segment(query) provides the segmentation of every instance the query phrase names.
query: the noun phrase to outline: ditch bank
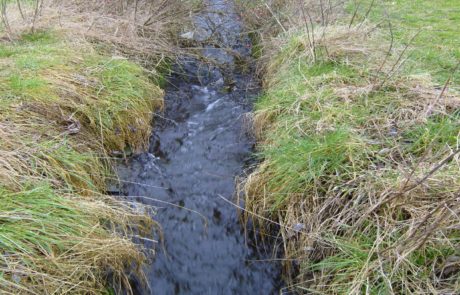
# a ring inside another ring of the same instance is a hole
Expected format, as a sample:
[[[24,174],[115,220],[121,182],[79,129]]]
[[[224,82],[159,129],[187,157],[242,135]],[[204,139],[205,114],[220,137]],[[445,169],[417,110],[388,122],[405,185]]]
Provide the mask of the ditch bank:
[[[457,40],[447,33],[436,44],[434,28],[445,30],[455,26],[440,22],[427,22],[426,11],[430,11],[430,17],[442,11],[443,15],[455,14],[448,1],[435,5],[444,9],[432,13],[431,1],[421,1],[415,7],[408,0],[390,4],[373,1],[327,1],[273,1],[240,1],[248,24],[252,23],[260,41],[259,55],[264,77],[264,92],[254,105],[254,129],[257,136],[257,151],[262,163],[245,181],[246,210],[265,218],[258,219],[261,228],[271,228],[274,222],[281,224],[281,234],[284,239],[286,279],[290,290],[298,294],[457,294],[459,289],[459,180],[459,127],[458,62],[455,58]],[[423,26],[421,35],[409,33],[416,23]],[[442,71],[437,70],[441,64],[446,65]]]

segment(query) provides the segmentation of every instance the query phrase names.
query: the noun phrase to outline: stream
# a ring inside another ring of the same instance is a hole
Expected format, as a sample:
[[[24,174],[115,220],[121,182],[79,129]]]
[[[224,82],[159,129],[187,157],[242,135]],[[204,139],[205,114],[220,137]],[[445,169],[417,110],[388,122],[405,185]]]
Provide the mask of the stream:
[[[165,112],[154,115],[155,126],[149,151],[131,158],[117,168],[122,184],[122,193],[139,201],[157,208],[155,220],[161,227],[161,233],[155,237],[160,243],[151,245],[156,251],[152,264],[146,267],[149,288],[136,287],[136,294],[279,294],[281,286],[280,265],[273,261],[272,247],[255,247],[253,242],[245,236],[244,228],[240,222],[237,208],[230,203],[235,201],[236,179],[251,162],[254,142],[246,133],[245,115],[251,111],[252,103],[258,92],[259,84],[248,62],[251,52],[251,41],[243,32],[243,26],[230,0],[208,0],[202,13],[195,17],[195,30],[183,36],[203,45],[202,58],[183,57],[174,67],[174,73],[168,79],[165,100]]]

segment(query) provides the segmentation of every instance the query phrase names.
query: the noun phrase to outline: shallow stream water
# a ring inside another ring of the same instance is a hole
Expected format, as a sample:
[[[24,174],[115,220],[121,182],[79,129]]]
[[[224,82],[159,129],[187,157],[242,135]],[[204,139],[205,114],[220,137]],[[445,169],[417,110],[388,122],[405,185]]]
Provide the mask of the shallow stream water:
[[[269,260],[274,257],[270,250],[251,246],[251,240],[246,239],[236,208],[229,203],[235,200],[235,178],[240,175],[250,160],[254,142],[245,132],[245,115],[251,111],[251,106],[258,89],[258,83],[246,62],[250,58],[251,44],[230,1],[226,0],[209,0],[204,11],[195,18],[195,30],[186,36],[202,43],[203,47],[201,52],[205,59],[185,57],[175,66],[175,74],[170,76],[165,99],[165,112],[154,116],[155,128],[149,152],[134,157],[119,167],[119,176],[124,184],[122,192],[130,196],[137,196],[137,200],[158,208],[155,219],[161,227],[162,235],[156,236],[160,243],[154,245],[157,251],[153,263],[146,268],[150,288],[138,288],[137,293],[143,294],[279,294],[280,266]]]

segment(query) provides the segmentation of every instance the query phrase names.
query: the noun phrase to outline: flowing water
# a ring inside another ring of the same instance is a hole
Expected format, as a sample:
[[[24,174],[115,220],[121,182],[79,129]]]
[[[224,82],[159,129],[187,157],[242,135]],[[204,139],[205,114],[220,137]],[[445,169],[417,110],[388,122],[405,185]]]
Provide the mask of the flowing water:
[[[149,153],[138,155],[119,167],[119,174],[124,184],[123,193],[130,196],[139,196],[138,200],[158,207],[155,219],[161,226],[163,235],[157,237],[160,243],[155,245],[157,252],[153,262],[147,269],[150,288],[136,291],[143,294],[279,294],[280,267],[269,259],[273,257],[271,250],[253,247],[245,237],[243,228],[239,221],[237,209],[228,202],[235,200],[235,177],[241,174],[250,160],[254,142],[245,132],[245,115],[251,111],[251,104],[257,92],[258,84],[246,63],[250,56],[251,46],[249,38],[243,34],[243,27],[229,0],[209,0],[202,14],[195,18],[195,32],[186,35],[203,45],[202,55],[207,58],[196,58],[184,57],[175,67],[176,74],[170,76],[165,99],[166,111],[155,116],[155,128]]]

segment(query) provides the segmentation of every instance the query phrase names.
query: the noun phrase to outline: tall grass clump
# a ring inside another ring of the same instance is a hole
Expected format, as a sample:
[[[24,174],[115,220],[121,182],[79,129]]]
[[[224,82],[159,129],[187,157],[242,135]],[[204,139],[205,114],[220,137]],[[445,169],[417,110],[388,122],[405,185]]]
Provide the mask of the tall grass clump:
[[[407,39],[388,31],[388,19],[383,14],[381,23],[371,22],[368,17],[374,6],[373,1],[364,1],[359,5],[326,1],[293,1],[284,7],[277,7],[273,0],[274,7],[266,3],[251,3],[258,13],[246,16],[260,33],[262,71],[265,90],[257,102],[253,119],[255,136],[258,140],[259,167],[248,177],[242,187],[246,197],[247,218],[251,218],[263,228],[270,228],[266,217],[276,223],[284,242],[286,276],[290,289],[298,293],[313,294],[457,294],[460,289],[460,234],[459,230],[460,196],[460,99],[457,91],[455,66],[440,76],[438,72],[422,71],[423,64],[411,54],[419,42],[415,33]],[[258,222],[256,216],[266,218]],[[445,77],[444,83],[436,82]]]
[[[135,150],[145,148],[150,131],[151,111],[161,106],[162,91],[148,79],[140,67],[125,60],[101,56],[82,40],[67,41],[49,31],[23,35],[15,44],[5,43],[0,46],[0,152],[0,189],[1,207],[0,248],[2,252],[0,284],[0,292],[10,294],[44,294],[53,293],[96,294],[106,292],[109,287],[129,289],[127,274],[129,270],[145,261],[140,249],[130,241],[133,234],[152,224],[147,211],[125,202],[104,196],[106,177],[111,175],[108,157],[114,151],[124,151],[128,146]]]
[[[151,234],[151,209],[125,200],[106,195],[106,182],[114,178],[111,157],[144,150],[147,146],[152,124],[152,112],[161,110],[163,95],[158,67],[171,57],[172,37],[179,22],[184,20],[186,4],[175,1],[165,2],[127,1],[69,1],[1,1],[0,52],[0,294],[93,294],[132,293],[129,281],[132,274],[142,280],[142,264],[146,259],[143,249],[132,241]]]

